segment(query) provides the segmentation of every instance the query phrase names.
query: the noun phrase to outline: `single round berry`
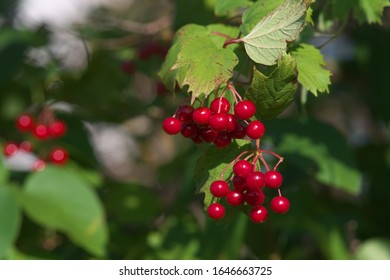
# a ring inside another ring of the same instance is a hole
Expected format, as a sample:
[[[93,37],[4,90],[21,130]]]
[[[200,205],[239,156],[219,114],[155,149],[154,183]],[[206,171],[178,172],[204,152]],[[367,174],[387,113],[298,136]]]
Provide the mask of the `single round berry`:
[[[260,190],[252,191],[249,190],[245,192],[244,197],[245,202],[249,205],[253,206],[257,206],[263,203],[265,199],[265,197],[264,193]]]
[[[229,112],[231,106],[229,100],[223,97],[220,97],[213,100],[210,105],[210,108],[213,113],[225,113],[225,114]]]
[[[32,116],[28,114],[22,114],[17,118],[16,125],[19,131],[24,131],[22,132],[31,131],[34,127],[34,120]]]
[[[252,171],[253,167],[251,163],[246,160],[240,160],[236,162],[233,167],[233,171],[235,175],[246,178]]]
[[[239,123],[238,124],[235,130],[234,130],[230,133],[232,137],[232,138],[239,139],[243,139],[246,135],[246,127]]]
[[[34,128],[33,133],[36,138],[40,140],[44,140],[48,138],[49,136],[49,130],[47,126],[43,124],[37,124]]]
[[[223,205],[219,203],[213,203],[209,205],[207,212],[209,217],[217,220],[223,218],[225,214],[225,209]]]
[[[152,56],[159,53],[161,47],[156,43],[154,42],[149,42],[149,43],[141,47],[138,51],[138,57],[140,60],[144,60],[148,59]]]
[[[14,154],[18,151],[18,146],[17,144],[12,142],[9,142],[4,145],[3,150],[5,156],[10,156]]]
[[[217,137],[218,136],[218,132],[211,128],[212,127],[207,126],[199,129],[199,134],[201,138],[204,142],[210,143],[214,141]]]
[[[203,141],[200,136],[199,134],[194,135],[196,136],[191,137],[191,139],[195,144],[199,144],[203,143]]]
[[[289,211],[290,204],[289,200],[285,197],[281,196],[277,196],[272,199],[271,202],[270,206],[273,211],[279,214],[284,214]]]
[[[228,117],[226,113],[216,113],[210,116],[209,123],[210,127],[219,132],[220,131],[226,130],[228,126]]]
[[[197,125],[193,123],[184,123],[181,130],[181,134],[186,138],[191,138],[196,136],[197,135],[198,135],[199,130]]]
[[[222,148],[228,146],[231,142],[232,140],[230,135],[222,132],[221,134],[220,132],[214,141],[214,143],[217,147]]]
[[[238,176],[234,175],[236,176],[233,176],[232,182],[235,189],[236,190],[240,192],[242,192],[246,190],[247,189],[246,182],[246,178]]]
[[[129,75],[133,74],[135,70],[135,64],[131,61],[124,61],[123,63],[122,61],[121,68],[122,72]]]
[[[158,81],[157,83],[156,81],[155,88],[158,95],[163,95],[168,92],[168,90],[162,82]]]
[[[56,148],[51,151],[49,156],[52,163],[60,165],[64,164],[68,159],[69,156],[67,151],[65,149],[61,148]]]
[[[200,107],[196,109],[195,109],[192,117],[194,122],[198,124],[205,125],[207,125],[212,114],[210,109],[206,107]]]
[[[259,139],[264,135],[265,131],[265,127],[262,122],[261,122],[257,120],[250,122],[247,128],[247,136],[252,139]]]
[[[265,173],[265,183],[267,187],[276,189],[280,187],[283,181],[283,177],[282,176],[278,171],[272,170]]]
[[[244,198],[242,193],[238,191],[234,190],[231,191],[230,190],[226,196],[226,201],[229,205],[233,206],[237,206],[241,205],[244,201]]]
[[[43,159],[39,159],[37,160],[33,163],[32,170],[35,171],[43,171],[41,170],[45,169],[46,165],[45,161],[41,160]]]
[[[31,142],[27,141],[22,141],[19,145],[19,149],[24,151],[27,152],[31,152],[33,149]]]
[[[179,107],[177,111],[176,116],[179,120],[185,123],[188,122],[192,121],[192,117],[194,109],[192,106],[188,105],[184,105],[180,107]]]
[[[263,188],[265,185],[265,176],[262,172],[258,171],[253,171],[255,172],[251,172],[246,179],[246,184],[249,190],[257,190]]]
[[[229,186],[227,182],[222,180],[216,180],[218,181],[214,181],[210,186],[210,191],[213,196],[218,197],[223,197],[227,195],[229,191]]]
[[[227,114],[228,120],[228,124],[226,129],[228,132],[232,132],[233,131],[238,127],[238,123],[237,118],[235,115],[231,114]]]
[[[174,117],[168,117],[163,121],[162,126],[163,129],[167,134],[172,135],[178,134],[182,129],[182,122],[178,119]]]
[[[48,126],[49,131],[50,135],[51,136],[57,138],[62,137],[66,132],[67,128],[66,123],[60,120],[56,120],[58,121],[55,121]]]
[[[244,100],[242,101],[237,103],[234,108],[234,112],[237,117],[242,120],[247,120],[254,116],[256,109],[255,105],[252,101],[248,100]]]
[[[260,206],[252,208],[249,214],[250,219],[255,223],[261,223],[265,221],[267,219],[268,213],[267,209],[263,206]]]

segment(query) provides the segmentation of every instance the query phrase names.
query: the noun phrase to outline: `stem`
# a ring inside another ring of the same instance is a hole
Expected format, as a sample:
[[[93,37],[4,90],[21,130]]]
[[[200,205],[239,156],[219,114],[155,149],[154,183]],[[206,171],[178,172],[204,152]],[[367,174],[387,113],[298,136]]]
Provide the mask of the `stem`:
[[[306,106],[308,94],[307,90],[302,86],[301,88],[300,101],[301,108],[301,112],[303,115],[307,115],[307,111]]]
[[[280,188],[278,188],[278,193],[280,197],[282,196]]]
[[[259,159],[261,160],[265,167],[268,172],[270,169],[267,163],[264,158],[263,158],[261,154],[260,153]]]
[[[343,22],[342,24],[335,34],[329,39],[322,44],[316,47],[319,49],[321,49],[327,45],[339,36],[340,36],[340,35],[344,30],[346,26],[348,21],[347,22],[347,17]]]
[[[242,42],[242,38],[237,38],[239,39],[230,39],[226,40],[223,46],[223,48],[227,48],[225,47],[227,46],[234,43],[238,43]]]

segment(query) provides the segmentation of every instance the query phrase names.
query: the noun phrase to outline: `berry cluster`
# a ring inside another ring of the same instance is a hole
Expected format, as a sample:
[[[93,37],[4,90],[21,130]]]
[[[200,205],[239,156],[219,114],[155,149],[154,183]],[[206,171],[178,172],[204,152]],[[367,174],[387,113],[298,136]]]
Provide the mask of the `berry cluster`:
[[[67,126],[65,122],[56,118],[51,110],[44,110],[39,116],[37,120],[30,114],[26,113],[19,116],[16,120],[16,128],[23,133],[30,133],[33,137],[32,141],[24,140],[19,143],[11,141],[4,144],[3,152],[6,157],[10,157],[19,151],[29,152],[33,152],[34,148],[32,142],[39,142],[58,139],[66,134]],[[54,164],[61,165],[67,161],[69,157],[67,150],[61,147],[55,146],[50,149],[46,155],[48,161]],[[38,171],[44,169],[46,165],[46,161],[40,158],[33,165],[33,170]],[[45,149],[52,145],[45,145]]]
[[[229,82],[220,96],[211,101],[209,107],[204,105],[204,100],[196,109],[193,105],[183,105],[179,107],[174,115],[165,119],[162,124],[163,130],[170,135],[180,134],[196,143],[213,143],[216,147],[221,148],[228,146],[233,140],[246,138],[250,141],[254,140],[256,148],[254,151],[246,151],[242,153],[228,165],[222,173],[219,179],[211,183],[210,192],[214,198],[207,211],[210,218],[217,219],[223,218],[226,210],[224,205],[246,209],[251,220],[255,223],[261,223],[267,219],[268,211],[264,205],[265,197],[264,189],[276,189],[279,193],[270,201],[270,209],[277,213],[284,214],[289,210],[290,204],[288,199],[281,194],[280,187],[283,180],[282,176],[277,170],[278,165],[283,161],[282,157],[271,151],[260,149],[260,139],[265,135],[265,127],[262,122],[253,118],[256,112],[256,106],[252,101],[243,99],[235,89],[233,85]],[[271,170],[263,156],[263,153],[271,154],[280,160]],[[226,89],[230,91],[234,99],[233,106],[224,96]],[[228,180],[223,180],[226,169],[233,166],[231,175]]]
[[[272,152],[258,149],[251,153],[246,158],[242,159],[240,157],[249,152],[244,152],[226,167],[233,165],[233,172],[232,177],[228,180],[223,180],[224,174],[226,170],[222,173],[220,179],[211,183],[210,188],[210,193],[218,200],[224,198],[227,205],[234,207],[241,206],[246,206],[249,210],[249,217],[255,223],[260,223],[265,221],[268,215],[268,211],[264,205],[265,198],[264,189],[277,189],[278,195],[273,198],[270,203],[270,209],[279,214],[285,214],[289,209],[290,204],[288,199],[281,195],[280,186],[282,185],[283,177],[276,169],[279,164],[283,161],[283,158]],[[214,202],[208,206],[208,216],[214,219],[220,219],[224,217],[225,213],[225,206],[218,202]],[[262,153],[269,153],[279,158],[279,162],[275,166],[273,170],[270,170],[268,165],[263,157]],[[265,173],[258,169],[260,162],[264,164],[266,171]],[[249,161],[250,157],[254,160]]]
[[[255,104],[249,100],[242,100],[233,87],[229,85],[236,100],[233,110],[231,104],[228,99],[222,96],[214,99],[208,107],[203,104],[196,108],[191,105],[184,105],[178,108],[174,116],[166,118],[163,122],[162,127],[167,134],[173,135],[181,133],[183,137],[191,139],[194,143],[214,143],[215,146],[222,148],[229,145],[233,139],[242,139],[247,136],[251,139],[256,140],[261,138],[265,132],[265,128],[262,122],[258,120],[249,121],[256,113]]]

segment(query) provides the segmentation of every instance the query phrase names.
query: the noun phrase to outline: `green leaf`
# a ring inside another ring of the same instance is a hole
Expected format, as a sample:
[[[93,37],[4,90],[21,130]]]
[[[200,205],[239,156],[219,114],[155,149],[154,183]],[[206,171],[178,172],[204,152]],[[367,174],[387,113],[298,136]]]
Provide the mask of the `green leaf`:
[[[9,173],[8,169],[6,169],[4,165],[3,159],[1,156],[0,161],[0,184],[1,184],[5,183],[8,177],[8,173]],[[2,146],[1,147],[2,149]]]
[[[196,164],[195,171],[195,180],[196,188],[197,192],[205,194],[204,201],[204,205],[206,209],[212,202],[213,197],[210,192],[209,188],[212,182],[220,179],[222,173],[224,172],[222,179],[227,180],[232,174],[232,166],[224,171],[228,164],[232,162],[240,153],[249,149],[250,149],[251,145],[248,141],[242,140],[237,140],[227,147],[223,148],[218,148],[214,146],[209,146],[203,153],[198,160]]]
[[[360,23],[367,22],[371,24],[374,23],[382,24],[382,15],[385,7],[389,7],[390,5],[390,1],[388,0],[359,0],[358,8],[355,11],[355,16],[358,20]]]
[[[232,38],[237,38],[239,35],[239,29],[236,27],[226,25],[222,24],[211,24],[207,26],[207,28],[212,34],[217,33],[223,34],[228,36]],[[227,38],[221,36],[215,35],[216,36],[211,36],[212,39],[217,46],[223,46]],[[233,48],[239,46],[236,44],[232,44],[227,47],[229,48]]]
[[[192,93],[193,100],[202,94],[207,95],[222,83],[227,81],[233,75],[233,68],[238,64],[238,59],[232,50],[223,48],[223,44],[224,40],[213,38],[212,30],[202,26],[191,24],[180,29],[175,38],[175,42],[168,53],[166,61],[163,64],[160,73],[161,78],[168,88],[173,88],[176,80],[181,88],[188,85],[188,91]]]
[[[257,63],[268,65],[273,65],[277,63],[277,60],[281,58],[287,47],[287,42],[291,42],[295,40],[303,29],[305,22],[307,6],[304,0],[286,0],[285,2],[265,17],[253,28],[249,34],[242,38],[247,53],[250,58]]]
[[[245,35],[248,35],[250,32],[259,22],[261,20],[270,13],[278,7],[285,1],[283,0],[258,0],[243,13],[242,20],[243,22],[240,27],[241,32]]]
[[[373,238],[368,240],[367,240],[361,244],[360,245],[357,249],[355,255],[356,259],[363,260],[390,260],[390,239],[386,238]]]
[[[252,3],[251,1],[247,0],[217,0],[214,11],[215,11],[215,15],[222,17],[225,16],[232,16],[236,15],[239,11],[251,5]]]
[[[291,53],[294,58],[296,59],[298,72],[298,80],[307,90],[311,92],[317,97],[318,92],[320,93],[324,92],[329,93],[329,86],[331,83],[330,79],[331,73],[325,68],[326,64],[320,51],[315,47],[311,45],[305,44],[300,44],[297,50]]]
[[[278,66],[268,77],[255,69],[252,83],[251,84],[246,93],[247,98],[255,103],[257,109],[256,112],[256,117],[261,119],[266,118],[272,118],[278,115],[289,105],[293,102],[296,90],[298,86],[296,72],[296,65],[295,61],[291,56],[286,54],[278,63]]]
[[[103,206],[99,200],[92,187],[82,180],[76,173],[59,168],[48,166],[45,170],[33,174],[28,178],[25,186],[22,192],[22,203],[27,215],[33,220],[43,226],[53,228],[63,232],[75,243],[82,247],[94,255],[101,256],[105,255],[105,247],[108,240],[108,235]]]
[[[4,186],[0,186],[0,228],[1,232],[0,237],[0,259],[6,256],[6,255],[11,248],[16,239],[18,235],[21,223],[21,215],[19,207],[16,198],[10,189]]]
[[[267,131],[271,137],[278,153],[291,163],[312,175],[320,182],[354,195],[358,194],[361,190],[362,177],[357,167],[351,151],[342,135],[333,127],[315,120],[307,119],[299,121],[295,120],[282,119],[270,121],[267,127]]]

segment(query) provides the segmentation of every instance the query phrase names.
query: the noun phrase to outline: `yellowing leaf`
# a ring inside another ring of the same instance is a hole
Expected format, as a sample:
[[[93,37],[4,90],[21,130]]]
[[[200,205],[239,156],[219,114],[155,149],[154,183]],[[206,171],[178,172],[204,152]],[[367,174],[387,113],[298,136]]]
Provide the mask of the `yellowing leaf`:
[[[277,60],[281,58],[287,47],[287,42],[294,41],[302,30],[305,24],[307,5],[304,0],[286,0],[285,2],[266,16],[253,28],[251,32],[242,39],[247,53],[250,58],[257,63],[268,65],[273,65],[277,63]]]

